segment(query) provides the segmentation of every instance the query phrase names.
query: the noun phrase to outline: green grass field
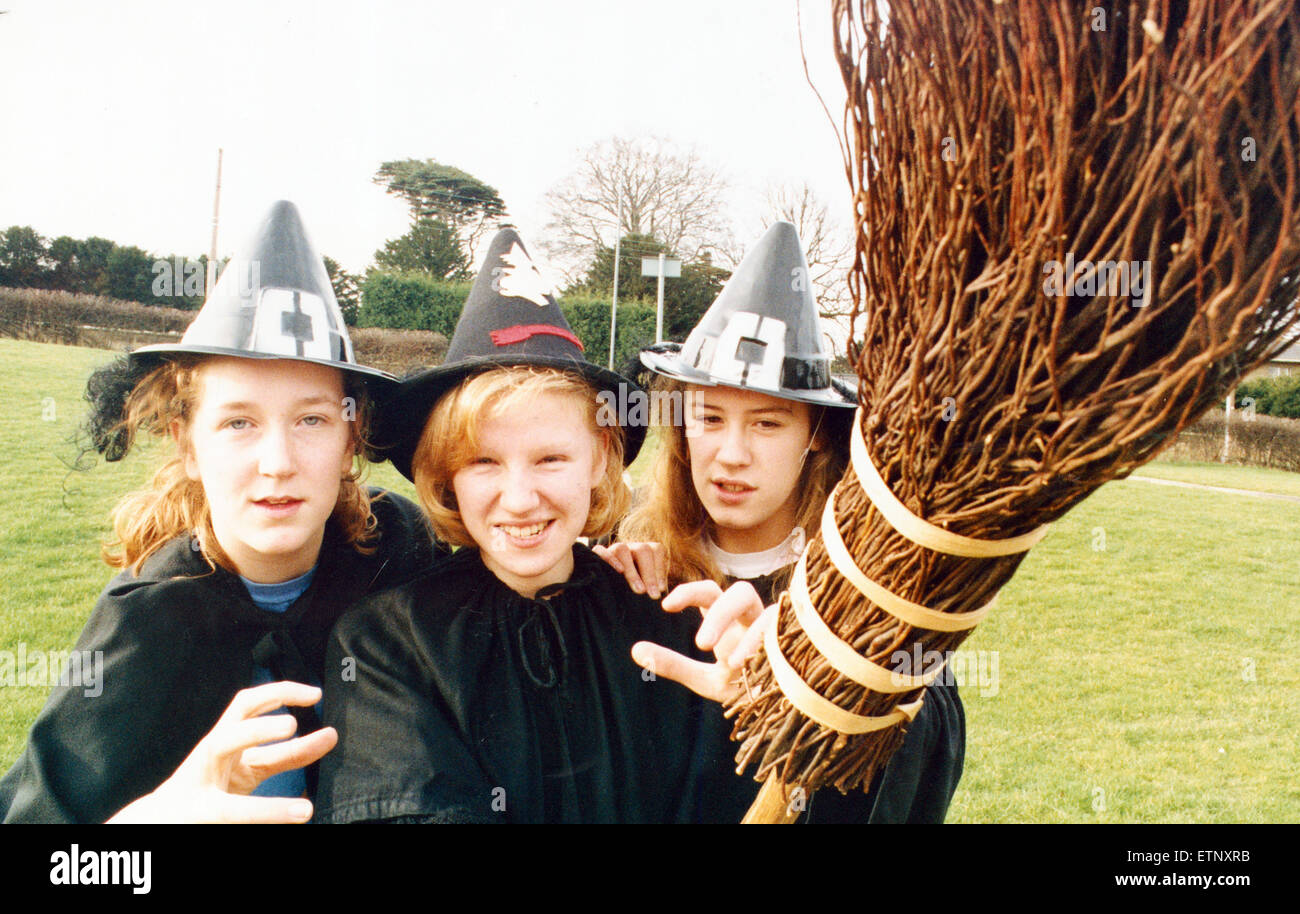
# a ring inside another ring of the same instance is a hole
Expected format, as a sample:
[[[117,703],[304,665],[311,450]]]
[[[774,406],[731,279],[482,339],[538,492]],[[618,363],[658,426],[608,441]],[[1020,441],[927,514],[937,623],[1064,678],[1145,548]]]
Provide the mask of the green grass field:
[[[1233,466],[1226,466],[1215,463],[1171,463],[1159,461],[1147,464],[1135,471],[1134,476],[1193,483],[1295,496],[1300,497],[1300,474],[1277,469]]]
[[[1003,592],[998,606],[962,649],[970,673],[962,688],[968,721],[968,750],[963,777],[949,822],[1300,822],[1300,755],[1295,750],[1300,708],[1300,506],[1281,501],[1162,486],[1131,480],[1109,484],[1055,525]],[[88,472],[68,469],[77,452],[69,439],[82,412],[81,391],[90,369],[112,357],[108,352],[0,339],[0,434],[13,453],[0,472],[0,650],[56,650],[70,647],[111,570],[97,558],[109,509],[122,494],[146,481],[156,454],[137,452],[120,464],[97,462]],[[1213,485],[1300,494],[1296,474],[1209,465],[1155,464],[1141,473]],[[47,690],[29,687],[0,687],[0,769],[14,760]],[[388,466],[371,469],[370,481],[413,495],[412,488]]]

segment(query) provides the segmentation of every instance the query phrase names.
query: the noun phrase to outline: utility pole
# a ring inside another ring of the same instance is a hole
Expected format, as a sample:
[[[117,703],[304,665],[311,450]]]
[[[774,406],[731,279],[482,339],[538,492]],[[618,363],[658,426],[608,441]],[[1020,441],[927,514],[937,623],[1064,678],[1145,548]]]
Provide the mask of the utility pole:
[[[212,227],[211,245],[207,267],[207,280],[205,294],[210,294],[217,281],[217,255],[219,211],[223,149],[219,147],[218,156]]]
[[[608,369],[612,371],[614,367],[614,359],[617,323],[618,284],[621,249],[621,195],[617,205],[616,228],[616,240],[614,252],[613,289],[612,299],[609,349],[608,362]]]
[[[1230,427],[1235,398],[1235,388],[1227,393],[1225,400],[1225,413],[1224,436],[1223,448],[1220,459],[1220,463],[1227,463],[1231,447]]]
[[[663,336],[663,313],[665,269],[665,252],[660,252],[658,256],[657,274],[658,278],[657,285],[656,330],[655,343],[662,342]]]

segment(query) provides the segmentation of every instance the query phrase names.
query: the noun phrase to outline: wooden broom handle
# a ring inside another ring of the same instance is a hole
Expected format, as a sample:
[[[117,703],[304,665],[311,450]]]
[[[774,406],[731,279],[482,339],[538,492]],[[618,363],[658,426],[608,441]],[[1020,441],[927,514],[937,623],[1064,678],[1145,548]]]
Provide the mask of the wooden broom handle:
[[[789,801],[786,796],[784,787],[778,780],[777,775],[773,772],[763,784],[754,801],[742,820],[742,824],[792,824],[797,820],[802,810],[791,811]]]

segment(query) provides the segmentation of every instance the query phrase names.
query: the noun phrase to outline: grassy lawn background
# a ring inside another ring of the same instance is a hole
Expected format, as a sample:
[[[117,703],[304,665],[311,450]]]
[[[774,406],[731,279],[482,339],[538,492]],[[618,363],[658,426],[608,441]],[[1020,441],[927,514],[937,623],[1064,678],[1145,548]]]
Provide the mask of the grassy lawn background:
[[[1145,465],[1134,472],[1133,476],[1193,483],[1287,495],[1300,496],[1300,474],[1277,469],[1231,466],[1214,463],[1174,463],[1157,461]]]
[[[997,677],[962,685],[969,726],[965,772],[948,821],[1199,822],[1300,821],[1300,755],[1294,750],[1300,709],[1300,506],[1272,500],[1161,486],[1131,480],[1109,484],[1056,525],[1003,591],[999,605],[962,648],[970,658],[983,659],[987,675],[996,651]],[[97,461],[87,473],[67,468],[78,452],[68,440],[82,414],[81,392],[90,369],[113,357],[109,352],[0,339],[0,434],[13,453],[0,469],[0,650],[56,650],[70,647],[111,571],[97,556],[110,508],[122,494],[146,481],[157,454],[144,449],[117,465]],[[1300,475],[1214,465],[1152,464],[1142,474],[1222,486],[1300,494]],[[15,759],[47,691],[36,687],[0,687],[0,770]],[[386,465],[371,470],[370,481],[414,496],[410,485]]]

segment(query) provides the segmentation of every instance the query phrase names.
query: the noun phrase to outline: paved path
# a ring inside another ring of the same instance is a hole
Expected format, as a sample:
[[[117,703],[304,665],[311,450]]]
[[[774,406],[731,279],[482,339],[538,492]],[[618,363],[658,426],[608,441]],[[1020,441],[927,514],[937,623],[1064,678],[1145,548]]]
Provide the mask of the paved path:
[[[1134,475],[1130,475],[1127,479],[1154,484],[1188,488],[1232,494],[1272,499],[1295,503],[1300,503],[1300,496],[1224,487],[1163,479]]]

